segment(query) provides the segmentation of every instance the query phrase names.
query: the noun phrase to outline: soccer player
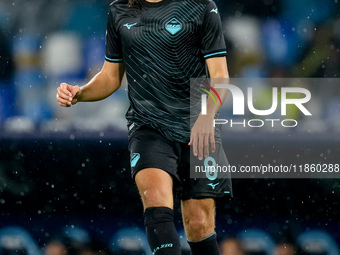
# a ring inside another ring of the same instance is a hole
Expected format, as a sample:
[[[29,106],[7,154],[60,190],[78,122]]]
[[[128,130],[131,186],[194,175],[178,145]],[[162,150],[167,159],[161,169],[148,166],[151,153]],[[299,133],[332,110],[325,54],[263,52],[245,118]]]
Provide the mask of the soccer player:
[[[78,102],[102,100],[115,92],[120,86],[125,71],[127,76],[130,106],[126,114],[128,125],[132,175],[140,193],[144,208],[144,221],[149,244],[154,255],[180,255],[180,246],[173,220],[173,195],[175,190],[181,200],[181,206],[184,227],[193,255],[218,255],[218,249],[215,230],[215,198],[230,195],[232,191],[230,178],[190,178],[190,152],[201,162],[209,157],[220,165],[228,164],[218,135],[213,126],[214,117],[220,106],[209,97],[207,104],[207,115],[199,114],[194,124],[190,126],[190,78],[228,78],[226,55],[226,49],[219,12],[214,2],[210,0],[116,0],[110,5],[108,17],[106,41],[106,55],[102,70],[88,83],[81,87],[62,83],[57,90],[57,100],[61,106],[68,107]],[[228,91],[216,89],[223,101]]]

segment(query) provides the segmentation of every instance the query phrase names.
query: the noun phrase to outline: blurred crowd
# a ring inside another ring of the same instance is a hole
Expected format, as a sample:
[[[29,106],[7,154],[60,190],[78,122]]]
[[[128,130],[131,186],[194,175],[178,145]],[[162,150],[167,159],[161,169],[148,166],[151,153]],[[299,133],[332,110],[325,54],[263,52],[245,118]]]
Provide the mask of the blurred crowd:
[[[39,245],[27,231],[21,227],[11,226],[0,229],[0,254],[5,255],[104,255],[153,255],[148,246],[145,233],[140,228],[134,227],[123,228],[117,231],[108,242],[94,238],[86,229],[71,225],[63,228],[48,238],[45,244]],[[339,255],[339,249],[333,238],[330,235],[323,231],[312,230],[301,233],[296,240],[285,239],[278,242],[274,242],[271,236],[264,231],[259,229],[247,229],[238,233],[237,237],[230,237],[223,239],[219,242],[220,250],[220,255]],[[183,255],[191,255],[190,249],[183,231],[180,231],[179,236]]]
[[[321,77],[334,78],[339,77],[340,63],[339,47],[340,39],[340,32],[339,5],[337,1],[329,0],[324,1],[308,0],[297,1],[291,0],[282,1],[268,0],[261,1],[235,1],[238,4],[232,5],[234,13],[230,13],[229,2],[233,3],[234,1],[225,1],[225,16],[224,20],[226,36],[229,43],[229,49],[230,69],[232,76],[241,77],[308,77]]]
[[[9,122],[4,126],[8,130],[18,129],[34,129],[34,123],[46,121],[55,125],[54,120],[83,122],[84,128],[95,129],[111,126],[125,130],[124,114],[128,106],[125,86],[108,99],[101,102],[65,110],[58,106],[55,99],[56,89],[61,82],[83,85],[99,71],[104,60],[107,10],[110,1],[78,0],[67,0],[48,2],[41,0],[2,0],[0,7],[0,123]],[[291,77],[316,78],[338,78],[340,71],[340,29],[339,4],[337,0],[305,0],[301,1],[289,0],[282,1],[276,0],[228,1],[216,0],[223,20],[228,51],[228,63],[231,77],[244,78],[287,78]],[[336,86],[326,90],[321,86],[305,85],[312,90],[314,102],[311,107],[315,110],[315,118],[331,119],[330,124],[338,129],[339,125],[336,116],[340,116],[340,89]],[[272,88],[266,84],[259,89],[259,95]],[[259,101],[272,100],[259,97]]]
[[[273,241],[270,235],[266,234],[266,232],[258,229],[249,229],[241,232],[237,238],[227,238],[220,242],[220,249],[221,255],[310,255],[314,254],[315,255],[338,254],[340,252],[336,243],[325,231],[307,231],[299,235],[296,240],[285,237],[277,242]]]

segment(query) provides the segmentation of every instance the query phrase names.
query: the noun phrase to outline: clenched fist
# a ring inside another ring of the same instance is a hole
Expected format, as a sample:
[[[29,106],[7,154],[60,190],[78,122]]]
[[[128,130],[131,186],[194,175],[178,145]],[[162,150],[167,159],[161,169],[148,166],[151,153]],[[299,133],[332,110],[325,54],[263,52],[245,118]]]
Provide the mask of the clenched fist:
[[[68,84],[64,83],[61,83],[57,90],[56,98],[60,106],[67,107],[69,107],[77,103],[78,99],[77,97],[80,91],[80,87],[76,85],[77,86],[72,86]]]

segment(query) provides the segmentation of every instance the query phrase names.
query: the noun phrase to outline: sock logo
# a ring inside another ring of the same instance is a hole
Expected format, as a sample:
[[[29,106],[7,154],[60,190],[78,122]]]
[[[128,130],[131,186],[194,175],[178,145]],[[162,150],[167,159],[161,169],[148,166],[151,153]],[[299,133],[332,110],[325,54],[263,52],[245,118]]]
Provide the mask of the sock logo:
[[[140,154],[138,153],[133,153],[132,157],[131,158],[131,167],[135,167],[137,163],[140,158]]]
[[[170,32],[173,36],[174,35],[182,29],[182,23],[175,18],[173,18],[165,24],[165,26],[166,30]]]
[[[153,250],[153,254],[156,254],[157,251],[164,248],[169,248],[173,247],[173,244],[171,243],[165,243],[167,244],[163,244],[159,247],[158,247]]]

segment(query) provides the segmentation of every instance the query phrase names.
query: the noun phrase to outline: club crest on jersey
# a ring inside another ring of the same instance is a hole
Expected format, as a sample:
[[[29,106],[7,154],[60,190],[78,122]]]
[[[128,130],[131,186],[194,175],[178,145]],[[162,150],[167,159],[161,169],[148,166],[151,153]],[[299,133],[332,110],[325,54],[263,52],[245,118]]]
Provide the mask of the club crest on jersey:
[[[166,30],[170,32],[173,36],[174,35],[182,29],[182,23],[177,20],[176,18],[173,18],[165,24],[165,26]]]

